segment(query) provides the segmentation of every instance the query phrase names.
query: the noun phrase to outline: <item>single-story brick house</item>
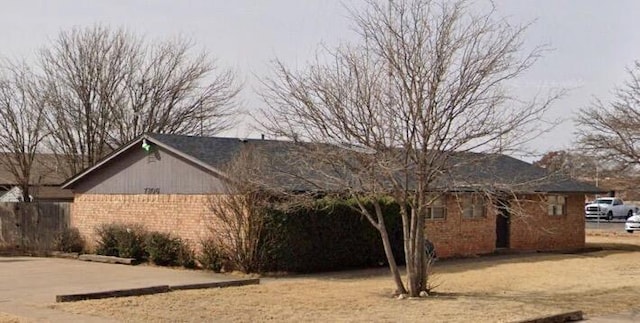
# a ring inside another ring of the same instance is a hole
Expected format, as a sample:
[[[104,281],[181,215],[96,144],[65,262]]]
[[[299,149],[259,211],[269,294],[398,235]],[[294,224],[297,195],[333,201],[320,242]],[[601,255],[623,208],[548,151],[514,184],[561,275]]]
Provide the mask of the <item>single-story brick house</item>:
[[[169,232],[196,242],[210,234],[207,228],[211,220],[209,206],[212,194],[224,194],[224,166],[231,161],[247,146],[253,146],[274,155],[280,155],[296,143],[270,140],[188,136],[159,134],[145,134],[118,149],[93,166],[67,180],[61,187],[74,191],[74,201],[71,212],[71,225],[79,229],[85,237],[90,238],[99,224],[118,222],[144,224],[148,229]],[[585,242],[584,208],[585,194],[601,192],[597,187],[565,178],[549,177],[546,171],[523,161],[504,155],[496,155],[492,158],[482,160],[486,167],[479,168],[475,162],[460,166],[455,177],[493,183],[496,187],[515,179],[529,184],[496,199],[488,199],[464,185],[445,194],[435,202],[426,221],[426,233],[442,257],[490,253],[503,248],[522,250],[552,250],[582,248]],[[304,183],[280,177],[277,182],[289,191],[305,191]],[[478,156],[471,154],[464,158],[473,158]]]

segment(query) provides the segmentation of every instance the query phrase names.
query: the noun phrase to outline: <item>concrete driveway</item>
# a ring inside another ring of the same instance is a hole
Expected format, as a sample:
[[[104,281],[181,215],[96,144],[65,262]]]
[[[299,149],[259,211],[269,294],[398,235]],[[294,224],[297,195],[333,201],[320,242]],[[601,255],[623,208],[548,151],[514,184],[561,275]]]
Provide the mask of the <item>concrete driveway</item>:
[[[108,322],[108,320],[92,317],[86,317],[73,315],[51,309],[47,305],[55,303],[55,296],[62,294],[73,294],[165,285],[175,285],[217,282],[233,280],[234,277],[203,271],[172,269],[142,265],[136,266],[96,263],[69,259],[24,257],[0,257],[0,312],[8,313],[38,321],[51,322],[75,321],[92,322]]]

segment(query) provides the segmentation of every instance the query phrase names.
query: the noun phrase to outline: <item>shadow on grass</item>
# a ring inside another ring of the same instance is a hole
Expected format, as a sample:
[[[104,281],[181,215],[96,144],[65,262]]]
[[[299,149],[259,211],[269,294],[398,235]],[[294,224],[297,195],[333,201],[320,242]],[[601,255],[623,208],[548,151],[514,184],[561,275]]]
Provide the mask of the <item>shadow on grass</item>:
[[[587,243],[586,245],[587,249],[591,248],[598,249],[605,251],[610,251],[633,252],[640,252],[640,245],[636,244],[624,243],[608,243],[602,242],[604,243]]]

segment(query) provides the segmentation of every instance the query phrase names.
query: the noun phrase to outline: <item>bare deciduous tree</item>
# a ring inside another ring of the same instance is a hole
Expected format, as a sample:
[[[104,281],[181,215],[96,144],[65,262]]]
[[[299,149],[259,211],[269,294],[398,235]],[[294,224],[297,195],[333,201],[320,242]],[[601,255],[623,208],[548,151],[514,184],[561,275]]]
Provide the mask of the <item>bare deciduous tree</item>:
[[[37,184],[38,179],[34,178],[33,169],[36,154],[41,147],[41,143],[48,134],[45,124],[44,103],[44,98],[40,92],[40,85],[32,72],[25,63],[14,64],[6,61],[0,72],[0,144],[2,155],[0,159],[0,165],[12,174],[22,192],[22,201],[30,201],[30,185]]]
[[[265,185],[258,183],[255,179],[264,179],[265,173],[259,170],[263,162],[261,154],[248,147],[243,148],[247,148],[240,152],[225,169],[224,189],[225,195],[212,195],[209,200],[209,208],[212,218],[209,224],[210,237],[221,252],[223,259],[236,269],[246,273],[260,272],[266,245],[264,240],[265,214],[268,210],[273,196]]]
[[[599,159],[618,165],[618,170],[633,168],[640,164],[640,61],[636,61],[632,68],[627,69],[629,78],[623,85],[615,89],[613,100],[608,103],[597,99],[589,106],[582,109],[577,119],[578,131],[578,144],[592,155],[597,155]]]
[[[61,32],[53,43],[41,51],[40,58],[45,86],[42,90],[47,92],[48,125],[52,132],[51,147],[71,175],[92,164],[115,148],[145,132],[192,134],[210,135],[229,128],[232,124],[235,111],[234,100],[240,89],[234,73],[229,70],[219,70],[206,53],[193,53],[194,49],[190,42],[183,39],[153,43],[120,29],[114,30],[101,26],[95,26],[90,28],[78,28]]]
[[[396,264],[379,204],[374,203],[374,210],[369,210],[360,203],[360,211],[380,233],[390,268],[398,293],[417,296],[428,289],[425,253],[425,218],[440,197],[438,192],[446,191],[442,179],[447,176],[460,160],[453,157],[462,152],[506,152],[539,133],[534,127],[548,107],[561,93],[555,93],[526,101],[511,97],[508,91],[508,82],[520,75],[534,63],[541,53],[541,47],[525,53],[522,48],[526,26],[515,26],[494,17],[494,11],[473,14],[466,1],[399,0],[382,3],[371,0],[365,10],[351,10],[360,42],[343,45],[334,50],[326,50],[327,58],[319,58],[304,69],[294,71],[278,60],[275,64],[276,77],[263,80],[265,88],[263,96],[267,105],[259,119],[267,132],[296,141],[333,144],[347,149],[325,149],[323,145],[308,145],[307,160],[316,160],[314,179],[320,189],[331,190],[342,189],[357,201],[372,197],[373,201],[391,195],[401,207],[407,275],[405,283]]]

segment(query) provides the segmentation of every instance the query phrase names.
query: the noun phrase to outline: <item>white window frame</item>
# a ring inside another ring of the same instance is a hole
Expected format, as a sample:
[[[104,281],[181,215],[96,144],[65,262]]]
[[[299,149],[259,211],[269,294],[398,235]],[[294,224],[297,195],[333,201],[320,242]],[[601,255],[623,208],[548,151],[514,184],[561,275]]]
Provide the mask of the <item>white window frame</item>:
[[[549,194],[546,196],[547,208],[547,214],[550,216],[562,216],[567,214],[567,209],[566,204],[567,198],[565,195],[553,194]]]
[[[486,199],[483,195],[477,194],[466,194],[461,197],[462,212],[461,214],[462,218],[467,219],[477,219],[486,217]]]
[[[447,210],[445,202],[447,198],[444,196],[431,197],[431,202],[427,208],[425,213],[425,220],[442,220],[446,219]]]

